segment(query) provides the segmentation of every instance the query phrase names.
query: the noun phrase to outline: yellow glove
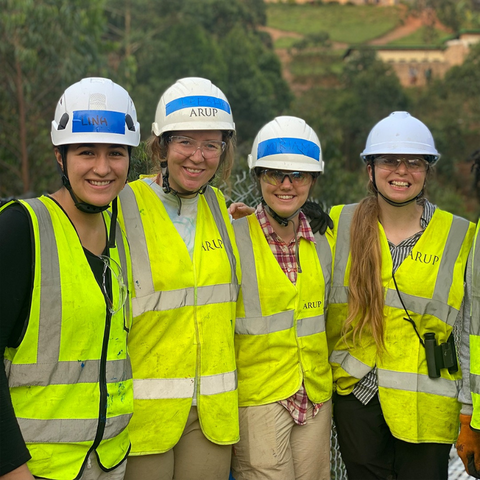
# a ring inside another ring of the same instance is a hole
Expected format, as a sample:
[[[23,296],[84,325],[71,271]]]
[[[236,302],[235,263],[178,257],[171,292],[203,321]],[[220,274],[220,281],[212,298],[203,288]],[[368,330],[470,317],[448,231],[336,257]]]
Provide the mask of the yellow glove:
[[[476,478],[480,478],[480,432],[474,430],[470,427],[471,415],[460,414],[460,421],[461,425],[460,432],[456,445],[457,452],[463,463],[468,474]]]

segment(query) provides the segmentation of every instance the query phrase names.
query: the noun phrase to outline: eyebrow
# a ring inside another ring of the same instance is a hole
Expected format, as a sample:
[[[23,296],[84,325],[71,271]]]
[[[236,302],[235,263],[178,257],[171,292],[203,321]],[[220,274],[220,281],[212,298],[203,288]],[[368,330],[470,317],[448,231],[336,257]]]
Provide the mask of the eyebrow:
[[[95,148],[98,143],[97,144],[91,143],[86,143],[84,144],[79,144],[76,148],[76,149],[87,148]],[[120,144],[116,144],[108,145],[107,143],[108,148],[121,148],[127,150],[127,146]]]

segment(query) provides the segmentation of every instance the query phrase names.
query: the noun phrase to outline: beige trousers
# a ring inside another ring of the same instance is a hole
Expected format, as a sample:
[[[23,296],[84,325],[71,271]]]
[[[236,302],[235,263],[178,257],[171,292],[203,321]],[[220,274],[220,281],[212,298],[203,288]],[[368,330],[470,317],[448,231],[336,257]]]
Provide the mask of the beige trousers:
[[[204,436],[200,426],[196,407],[192,407],[182,436],[177,444],[170,450],[162,454],[158,454],[138,456],[129,456],[125,480],[228,480],[231,460],[231,445],[218,445],[211,442]]]
[[[315,418],[311,418],[313,406],[309,405],[307,424],[302,426],[295,424],[290,414],[282,405],[275,403],[262,406],[243,407],[239,408],[240,430],[240,442],[233,446],[232,471],[235,480],[325,480],[330,479],[330,441],[332,410],[332,404],[330,399],[321,408]]]

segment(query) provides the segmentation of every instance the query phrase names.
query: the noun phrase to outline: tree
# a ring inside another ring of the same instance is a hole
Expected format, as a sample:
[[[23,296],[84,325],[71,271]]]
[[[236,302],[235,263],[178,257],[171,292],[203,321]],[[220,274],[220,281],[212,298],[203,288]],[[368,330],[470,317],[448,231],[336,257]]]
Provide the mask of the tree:
[[[142,0],[127,0],[130,6],[131,22],[130,42],[136,63],[136,72],[132,92],[143,126],[143,132],[149,132],[155,106],[164,90],[178,79],[187,76],[202,76],[208,78],[222,89],[230,101],[241,142],[252,140],[257,130],[274,116],[284,111],[291,100],[290,90],[281,75],[281,65],[271,46],[265,40],[264,35],[255,29],[258,22],[265,23],[265,5],[259,0],[183,0],[179,2],[164,0],[149,2]],[[122,11],[126,12],[126,6],[118,10],[118,2],[110,0],[108,12],[113,12],[113,6],[117,9],[116,18],[109,14],[109,24],[116,26],[116,34],[109,37],[113,44],[124,45]]]
[[[396,110],[406,110],[408,101],[397,77],[390,66],[376,58],[375,51],[367,49],[354,51],[346,60],[340,80],[340,86],[332,97],[332,101],[328,105],[333,111],[334,119],[333,123],[341,132],[341,143],[340,148],[347,170],[355,170],[359,167],[358,157],[364,147],[370,129],[380,120]]]
[[[2,69],[0,80],[0,179],[0,196],[7,194],[17,194],[46,189],[55,170],[49,137],[49,126],[52,119],[56,103],[62,92],[68,85],[89,74],[102,72],[99,48],[103,25],[101,0],[3,0],[0,12],[0,62]]]

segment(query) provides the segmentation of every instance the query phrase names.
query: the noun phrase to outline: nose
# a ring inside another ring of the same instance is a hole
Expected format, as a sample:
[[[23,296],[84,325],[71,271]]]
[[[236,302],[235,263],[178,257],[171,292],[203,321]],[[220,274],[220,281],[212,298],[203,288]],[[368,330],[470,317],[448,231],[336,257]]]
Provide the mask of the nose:
[[[204,157],[201,145],[198,145],[191,155],[189,157],[195,161],[199,161],[197,162],[203,161]],[[199,155],[198,153],[199,151]]]
[[[106,153],[99,153],[97,156],[94,169],[94,173],[100,176],[106,176],[111,170],[110,162],[108,157]]]
[[[408,170],[407,164],[405,163],[406,161],[402,159],[398,164],[395,170],[396,171],[407,172]]]
[[[290,177],[287,175],[286,174],[282,180],[281,185],[281,187],[288,189],[291,188],[293,184],[292,183]]]

